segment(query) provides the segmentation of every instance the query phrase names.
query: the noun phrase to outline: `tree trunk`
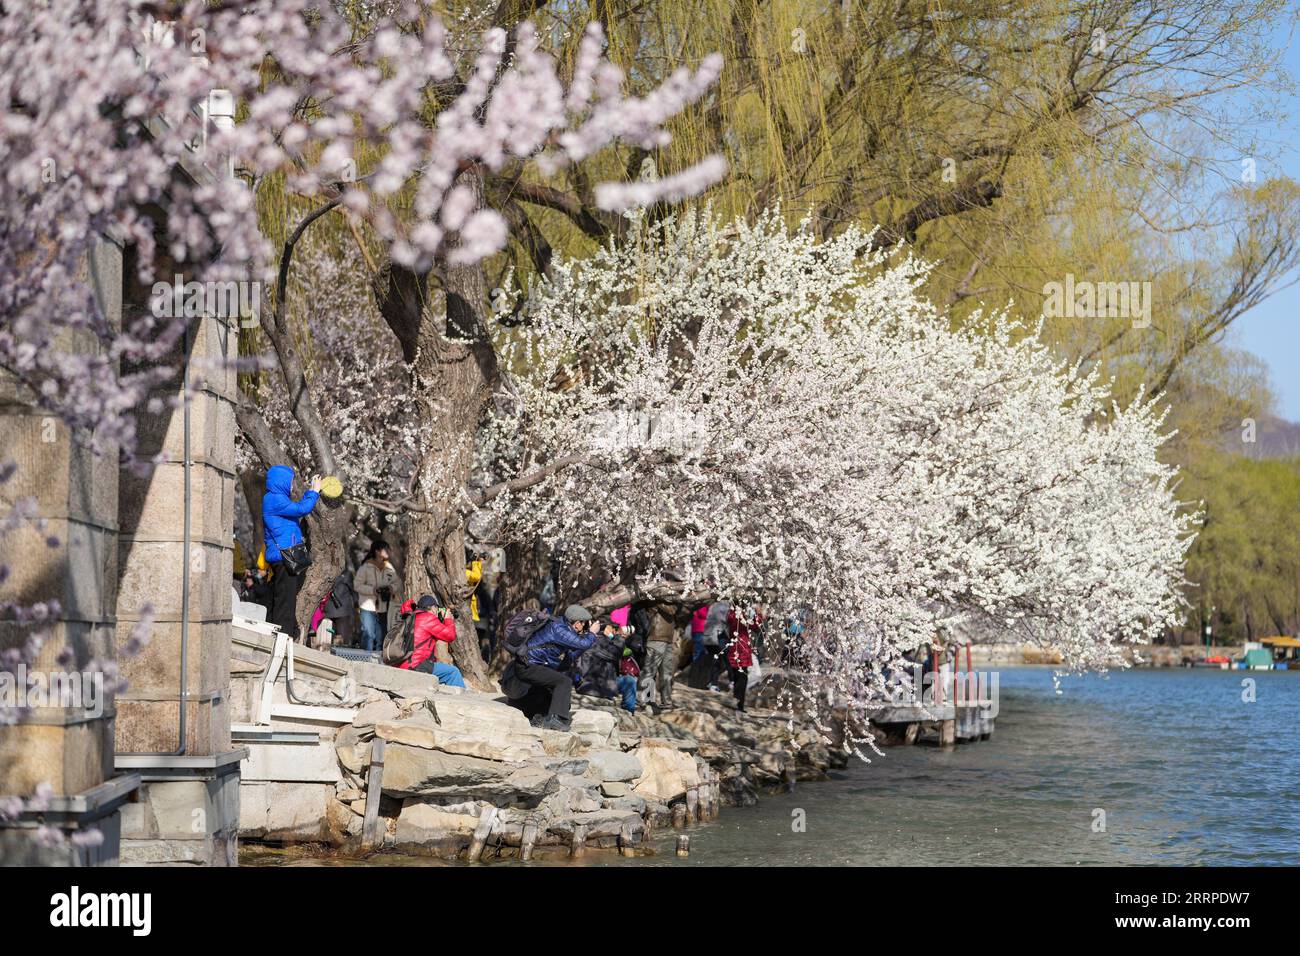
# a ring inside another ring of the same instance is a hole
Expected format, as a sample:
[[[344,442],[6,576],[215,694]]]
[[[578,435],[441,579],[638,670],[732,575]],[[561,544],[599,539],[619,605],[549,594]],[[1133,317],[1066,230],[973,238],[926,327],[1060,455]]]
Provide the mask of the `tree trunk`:
[[[452,647],[453,658],[469,684],[487,691],[492,686],[481,654],[469,606],[470,589],[466,581],[465,530],[461,512],[473,465],[477,430],[497,380],[496,358],[487,324],[488,300],[484,268],[477,266],[447,266],[445,278],[445,327],[426,309],[422,310],[414,369],[421,399],[419,432],[426,444],[419,488],[427,511],[412,514],[406,581],[407,592],[414,597],[430,591],[450,603],[457,621],[457,638]],[[476,190],[482,202],[481,175],[468,170],[457,181]]]
[[[347,561],[347,545],[351,537],[354,508],[344,503],[342,499],[321,499],[317,507],[306,520],[312,558],[312,563],[305,572],[305,579],[299,593],[297,608],[297,617],[304,640],[316,606],[331,587],[335,579],[344,568]]]

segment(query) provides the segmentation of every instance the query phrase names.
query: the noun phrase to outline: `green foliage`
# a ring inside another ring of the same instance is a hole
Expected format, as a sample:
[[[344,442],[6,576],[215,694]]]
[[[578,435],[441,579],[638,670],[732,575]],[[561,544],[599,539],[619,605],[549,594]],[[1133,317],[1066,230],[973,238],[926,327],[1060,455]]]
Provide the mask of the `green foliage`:
[[[1202,625],[1212,607],[1215,636],[1235,642],[1278,634],[1295,635],[1300,631],[1300,458],[1255,460],[1233,455],[1223,457],[1201,473],[1190,472],[1183,492],[1204,497],[1206,514],[1204,526],[1188,556],[1188,576],[1200,586],[1188,596]]]

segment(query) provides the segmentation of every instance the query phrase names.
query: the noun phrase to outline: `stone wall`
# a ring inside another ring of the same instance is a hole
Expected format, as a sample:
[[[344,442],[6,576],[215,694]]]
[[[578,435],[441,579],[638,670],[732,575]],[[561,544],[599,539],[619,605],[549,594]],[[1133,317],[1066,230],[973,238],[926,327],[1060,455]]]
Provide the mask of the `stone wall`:
[[[130,687],[119,701],[117,752],[175,752],[182,743],[189,754],[211,755],[230,750],[227,690],[229,679],[231,599],[235,478],[234,369],[223,364],[235,356],[237,333],[226,319],[209,316],[197,321],[190,347],[191,379],[199,386],[190,406],[190,538],[188,550],[184,539],[185,485],[184,415],[180,409],[142,419],[141,454],[163,456],[163,462],[146,478],[123,471],[120,477],[118,563],[122,572],[117,603],[118,641],[126,641],[146,604],[153,608],[153,633],[145,652],[121,664]],[[184,620],[182,599],[187,569],[189,582],[187,671],[183,682],[179,671]],[[182,393],[180,375],[158,389],[155,396],[171,402]],[[187,736],[183,742],[177,737],[182,686],[187,696]]]
[[[87,445],[88,436],[72,434],[63,422],[43,411],[14,379],[0,372],[0,448],[17,466],[16,474],[0,488],[4,513],[19,499],[33,498],[43,529],[24,524],[4,537],[4,548],[12,574],[0,584],[0,600],[25,605],[56,600],[61,609],[58,619],[40,626],[48,635],[32,667],[44,673],[77,672],[87,679],[107,679],[102,670],[91,672],[92,662],[113,660],[118,575],[117,462],[111,447],[96,456]],[[118,806],[134,784],[105,786],[114,776],[114,700],[106,695],[95,708],[51,706],[31,710],[17,725],[0,725],[0,795],[30,796],[40,783],[53,787],[53,800],[45,811],[22,816],[12,829],[0,830],[0,862],[95,863],[117,860]],[[101,309],[112,324],[121,321],[122,252],[116,244],[102,239],[92,252],[81,280],[97,290]],[[31,848],[32,828],[44,823],[71,834],[92,827],[104,836],[99,846]],[[33,634],[33,627],[0,621],[0,650],[23,646]],[[69,351],[99,347],[88,333],[68,336],[65,346]]]

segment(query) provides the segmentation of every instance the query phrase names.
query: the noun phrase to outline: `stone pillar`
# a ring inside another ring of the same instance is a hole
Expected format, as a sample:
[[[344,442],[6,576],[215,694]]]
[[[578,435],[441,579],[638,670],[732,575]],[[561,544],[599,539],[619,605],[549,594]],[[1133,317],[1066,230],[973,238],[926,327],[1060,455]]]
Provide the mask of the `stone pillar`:
[[[127,862],[187,862],[234,865],[237,851],[239,758],[246,752],[231,748],[229,703],[235,470],[235,373],[228,363],[237,350],[237,319],[210,315],[192,321],[188,344],[191,387],[196,390],[189,406],[189,440],[187,456],[184,409],[178,407],[141,421],[141,454],[161,454],[163,462],[145,479],[123,470],[120,476],[119,591],[117,609],[119,643],[127,639],[144,605],[153,606],[153,637],[143,653],[122,666],[130,686],[119,699],[116,745],[118,766],[138,770],[143,778],[140,801],[128,809],[123,828],[123,859]],[[169,403],[184,393],[181,373],[155,393]],[[188,474],[189,535],[186,541],[186,470]]]
[[[56,600],[62,609],[58,619],[39,627],[0,621],[0,651],[25,645],[37,629],[48,635],[26,674],[0,674],[10,693],[22,693],[24,703],[40,703],[27,694],[28,678],[49,688],[52,675],[70,675],[79,697],[50,700],[25,712],[17,724],[0,716],[0,797],[30,798],[40,784],[53,788],[48,800],[30,802],[16,820],[0,821],[0,864],[95,865],[118,861],[119,807],[140,782],[132,774],[115,775],[113,746],[115,707],[101,663],[113,661],[117,578],[117,459],[111,449],[97,457],[60,420],[39,409],[15,380],[0,372],[0,460],[14,460],[18,470],[0,489],[0,514],[6,514],[18,499],[33,498],[43,531],[27,523],[6,534],[2,545],[11,576],[0,582],[0,600],[25,606]],[[83,279],[94,287],[104,316],[116,324],[121,318],[122,251],[105,239],[91,252]],[[89,334],[80,342],[69,336],[68,349],[97,347]],[[6,705],[4,686],[0,686],[0,708]]]

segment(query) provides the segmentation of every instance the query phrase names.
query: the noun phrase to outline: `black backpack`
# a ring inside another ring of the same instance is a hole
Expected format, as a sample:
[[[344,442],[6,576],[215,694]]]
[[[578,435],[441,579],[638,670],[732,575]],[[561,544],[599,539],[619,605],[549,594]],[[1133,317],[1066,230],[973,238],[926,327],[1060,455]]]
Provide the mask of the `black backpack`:
[[[502,643],[506,651],[517,659],[521,658],[527,643],[551,618],[547,613],[538,609],[524,609],[513,615],[505,625]]]
[[[356,604],[351,572],[344,570],[336,579],[327,600],[325,610],[325,617],[336,618],[351,616]]]

